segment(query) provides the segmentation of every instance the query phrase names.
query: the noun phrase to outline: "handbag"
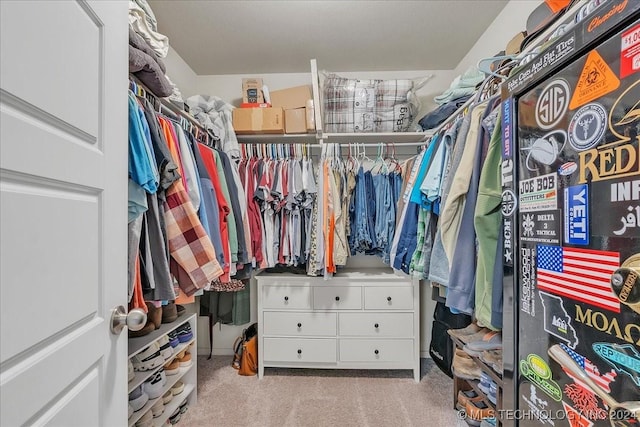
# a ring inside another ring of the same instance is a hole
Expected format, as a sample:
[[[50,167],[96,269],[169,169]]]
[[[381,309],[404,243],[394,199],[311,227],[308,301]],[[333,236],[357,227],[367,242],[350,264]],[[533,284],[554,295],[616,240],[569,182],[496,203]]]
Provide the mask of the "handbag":
[[[243,330],[242,335],[238,337],[234,343],[234,355],[232,363],[232,367],[237,370],[239,375],[250,376],[256,375],[258,370],[258,355],[257,332],[257,323],[255,323]]]

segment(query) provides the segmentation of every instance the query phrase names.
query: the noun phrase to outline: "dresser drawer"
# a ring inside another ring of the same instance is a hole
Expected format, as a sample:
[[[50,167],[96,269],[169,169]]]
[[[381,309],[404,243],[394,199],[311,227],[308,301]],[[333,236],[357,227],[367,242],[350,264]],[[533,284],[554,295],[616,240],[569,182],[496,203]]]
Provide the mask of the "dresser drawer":
[[[414,308],[413,299],[413,287],[403,286],[383,286],[379,287],[364,287],[365,301],[365,309],[396,309],[411,310]]]
[[[308,313],[286,312],[264,312],[263,317],[263,334],[268,335],[310,336],[336,336],[337,313],[318,312]]]
[[[315,286],[313,289],[313,309],[361,309],[362,305],[362,288],[358,286]]]
[[[275,285],[271,285],[269,286],[263,286],[261,291],[262,295],[262,307],[268,309],[311,309],[311,287],[305,286]]]
[[[336,363],[336,339],[304,338],[264,338],[263,353],[263,357],[264,361],[284,362],[309,362],[332,363]]]
[[[366,339],[362,340],[358,339],[340,339],[339,344],[340,348],[339,353],[339,360],[345,362],[406,362],[414,360],[414,356],[413,339],[408,339],[397,340],[383,339],[374,340]]]
[[[371,313],[364,312],[360,313],[339,313],[339,335],[344,336],[385,337],[413,337],[414,333],[413,320],[413,313]]]

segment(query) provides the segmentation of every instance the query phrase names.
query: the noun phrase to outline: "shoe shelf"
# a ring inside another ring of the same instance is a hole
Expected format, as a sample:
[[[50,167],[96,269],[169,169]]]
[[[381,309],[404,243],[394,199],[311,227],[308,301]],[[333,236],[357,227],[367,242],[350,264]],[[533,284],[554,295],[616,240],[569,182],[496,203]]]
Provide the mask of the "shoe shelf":
[[[167,421],[179,406],[187,400],[189,400],[189,406],[196,404],[192,400],[192,393],[196,386],[192,384],[186,384],[183,392],[173,397],[173,398],[165,407],[164,411],[160,417],[154,419],[154,426],[159,427],[164,426],[167,422]]]
[[[160,397],[148,401],[143,408],[138,411],[134,412],[128,420],[128,426],[133,427],[138,420],[157,402],[162,399],[162,396],[169,390],[190,371],[194,370],[194,363],[191,366],[183,368],[179,368],[179,372],[174,375],[166,375],[167,381],[162,390]],[[176,400],[183,402],[182,395],[187,396],[186,392],[190,392],[195,388],[194,384],[185,384],[185,390],[179,394],[174,396],[170,403],[166,406],[161,418],[165,415],[169,406]]]
[[[129,383],[128,393],[130,393],[143,383],[143,382],[154,375],[167,364],[174,360],[179,353],[185,349],[191,344],[195,342],[195,338],[185,343],[181,343],[173,349],[173,353],[171,357],[165,360],[163,365],[152,370],[147,371],[135,372],[135,376],[133,380]],[[192,360],[195,360],[195,356],[192,352]]]
[[[461,378],[454,375],[453,380],[453,406],[456,410],[458,392],[461,390],[467,390],[472,389],[481,397],[483,402],[490,408],[495,411],[502,408],[502,401],[503,383],[502,376],[493,369],[493,368],[478,357],[469,355],[471,358],[483,372],[487,374],[496,384],[497,388],[496,395],[496,405],[488,399],[488,395],[479,388],[480,381]],[[450,335],[453,342],[454,352],[456,347],[463,349],[465,343],[455,336]],[[496,417],[497,427],[502,425],[500,418]]]
[[[164,365],[174,360],[179,353],[191,346],[192,364],[186,367],[180,367],[178,373],[173,375],[166,375],[167,382],[163,387],[161,397],[154,399],[150,399],[142,409],[133,413],[127,421],[128,427],[133,427],[152,406],[160,400],[165,393],[179,381],[183,382],[185,386],[184,391],[175,396],[166,406],[161,416],[153,420],[154,425],[158,427],[162,426],[179,405],[188,397],[190,405],[194,405],[197,400],[197,316],[197,314],[181,315],[172,323],[161,324],[160,328],[142,337],[133,337],[128,339],[128,353],[130,359],[142,351],[165,335],[175,330],[185,323],[189,323],[194,337],[186,342],[180,343],[174,348],[171,356],[165,360],[161,366],[148,371],[136,372],[133,380],[128,383],[128,393],[130,393],[162,369]]]
[[[179,316],[174,322],[161,324],[160,328],[155,330],[144,336],[129,338],[129,359],[140,352],[154,341],[167,334],[186,322],[190,322],[193,330],[196,314]]]

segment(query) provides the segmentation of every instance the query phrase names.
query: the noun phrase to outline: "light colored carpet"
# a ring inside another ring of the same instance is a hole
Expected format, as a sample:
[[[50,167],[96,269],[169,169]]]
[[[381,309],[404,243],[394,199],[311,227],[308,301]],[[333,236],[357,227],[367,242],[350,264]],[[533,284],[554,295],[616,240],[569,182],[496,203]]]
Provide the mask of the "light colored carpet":
[[[452,407],[452,380],[440,371],[430,359],[421,359],[422,379],[420,383],[414,383],[411,371],[339,370],[266,368],[264,378],[239,376],[230,365],[231,356],[219,356],[209,360],[204,357],[198,357],[198,403],[187,410],[180,420],[179,426],[222,426],[226,427],[263,426],[317,426],[412,426],[445,427],[467,426],[465,422],[457,420],[455,411]]]

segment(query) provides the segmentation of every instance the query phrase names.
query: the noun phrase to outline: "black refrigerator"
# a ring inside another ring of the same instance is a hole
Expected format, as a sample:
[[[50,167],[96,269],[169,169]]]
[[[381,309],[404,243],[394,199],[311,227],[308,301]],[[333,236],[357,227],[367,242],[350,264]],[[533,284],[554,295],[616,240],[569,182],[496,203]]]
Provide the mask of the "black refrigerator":
[[[610,0],[600,6],[502,84],[502,122],[503,142],[502,165],[505,290],[505,400],[500,415],[503,425],[538,426],[639,426],[640,398],[640,0]]]

